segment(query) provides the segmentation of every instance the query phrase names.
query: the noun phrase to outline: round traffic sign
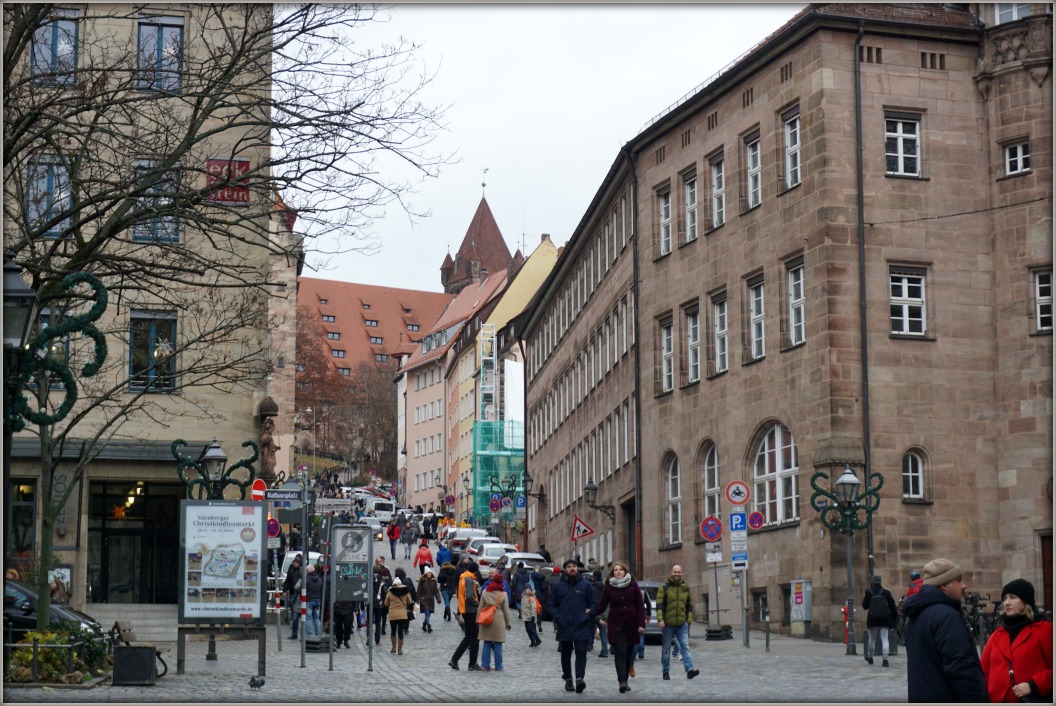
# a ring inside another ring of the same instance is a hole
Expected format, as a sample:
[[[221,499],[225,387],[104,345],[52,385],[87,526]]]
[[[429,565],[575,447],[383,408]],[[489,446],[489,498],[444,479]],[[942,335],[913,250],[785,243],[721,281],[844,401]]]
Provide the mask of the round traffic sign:
[[[765,517],[760,511],[754,511],[748,515],[747,521],[749,528],[756,530],[760,529],[765,523]]]
[[[740,480],[734,480],[727,484],[725,490],[725,494],[727,501],[736,506],[744,505],[749,501],[751,494],[748,484]]]
[[[494,498],[489,501],[489,508],[493,513],[497,513],[501,507],[501,502],[498,498]]]
[[[508,497],[503,497],[501,503],[502,508],[507,509],[511,507],[513,503],[512,498]]]
[[[258,478],[253,481],[251,488],[251,499],[255,501],[260,501],[264,500],[266,489],[267,491],[267,484],[263,479]]]
[[[267,536],[273,538],[278,537],[281,531],[281,527],[279,521],[275,518],[269,518],[267,522]]]
[[[700,526],[701,535],[707,540],[713,542],[717,541],[721,538],[723,531],[723,526],[721,520],[714,515],[710,515],[703,520]]]
[[[456,499],[454,495],[447,495],[445,499],[445,502],[447,506],[451,506],[455,505],[456,501]]]

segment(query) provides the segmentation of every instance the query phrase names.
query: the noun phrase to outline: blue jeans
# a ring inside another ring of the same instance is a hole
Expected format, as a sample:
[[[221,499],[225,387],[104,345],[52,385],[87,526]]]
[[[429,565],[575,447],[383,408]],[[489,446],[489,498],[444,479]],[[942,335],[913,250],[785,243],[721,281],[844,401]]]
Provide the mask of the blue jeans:
[[[687,672],[692,669],[693,665],[688,643],[689,627],[688,622],[676,627],[666,625],[663,629],[661,662],[662,672],[669,672],[672,640],[677,640],[684,668]]]
[[[430,625],[430,617],[434,611],[428,610],[422,610],[423,616],[423,625]]]
[[[307,604],[306,625],[305,623],[306,636],[321,635],[320,609],[321,605],[321,601],[308,601]]]
[[[399,540],[395,539],[390,539],[391,559],[394,560],[396,559],[396,546]]]
[[[299,635],[298,629],[301,616],[300,606],[296,608],[291,608],[291,614],[292,618],[291,623],[291,639],[296,639]]]
[[[490,666],[492,652],[494,652],[495,670],[503,670],[503,664],[502,660],[503,652],[503,642],[484,641],[483,646],[481,660],[483,669],[488,670]]]
[[[643,659],[645,658],[645,637],[644,632],[640,637],[637,646],[637,654],[638,658]]]

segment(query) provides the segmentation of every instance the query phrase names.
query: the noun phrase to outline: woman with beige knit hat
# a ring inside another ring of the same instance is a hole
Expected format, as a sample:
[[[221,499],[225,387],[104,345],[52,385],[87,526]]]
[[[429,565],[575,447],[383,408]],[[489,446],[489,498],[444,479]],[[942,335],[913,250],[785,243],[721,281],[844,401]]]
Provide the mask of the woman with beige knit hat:
[[[907,617],[906,639],[908,696],[909,702],[985,702],[989,700],[978,654],[963,616],[961,607],[965,589],[962,567],[947,559],[939,558],[923,566],[923,586],[919,592],[905,599],[904,610]]]

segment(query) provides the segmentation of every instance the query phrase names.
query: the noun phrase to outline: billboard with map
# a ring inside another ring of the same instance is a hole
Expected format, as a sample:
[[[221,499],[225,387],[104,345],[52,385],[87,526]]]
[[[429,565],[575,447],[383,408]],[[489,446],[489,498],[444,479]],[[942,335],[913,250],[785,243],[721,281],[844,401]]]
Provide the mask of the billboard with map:
[[[252,501],[184,500],[181,504],[181,529],[179,623],[263,623],[267,590],[265,558],[266,538],[266,516],[264,503]]]

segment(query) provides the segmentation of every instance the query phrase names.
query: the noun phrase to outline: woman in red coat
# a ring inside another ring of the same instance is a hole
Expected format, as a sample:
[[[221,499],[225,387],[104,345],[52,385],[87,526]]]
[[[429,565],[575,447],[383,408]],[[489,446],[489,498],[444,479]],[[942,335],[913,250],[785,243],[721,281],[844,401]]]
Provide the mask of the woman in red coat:
[[[633,667],[635,651],[640,636],[645,630],[645,613],[641,590],[624,563],[615,561],[606,580],[598,603],[591,616],[595,617],[608,610],[607,620],[598,623],[607,630],[608,637],[615,659],[615,665],[620,693],[631,691],[626,680]]]
[[[1034,603],[1035,593],[1033,585],[1024,579],[1015,579],[1002,588],[1003,605],[1002,626],[995,631],[987,642],[982,655],[982,666],[991,702],[1019,702],[1025,697],[1032,701],[1052,702],[1053,689],[1052,676],[1052,660],[1053,638],[1051,623],[1035,615]]]

